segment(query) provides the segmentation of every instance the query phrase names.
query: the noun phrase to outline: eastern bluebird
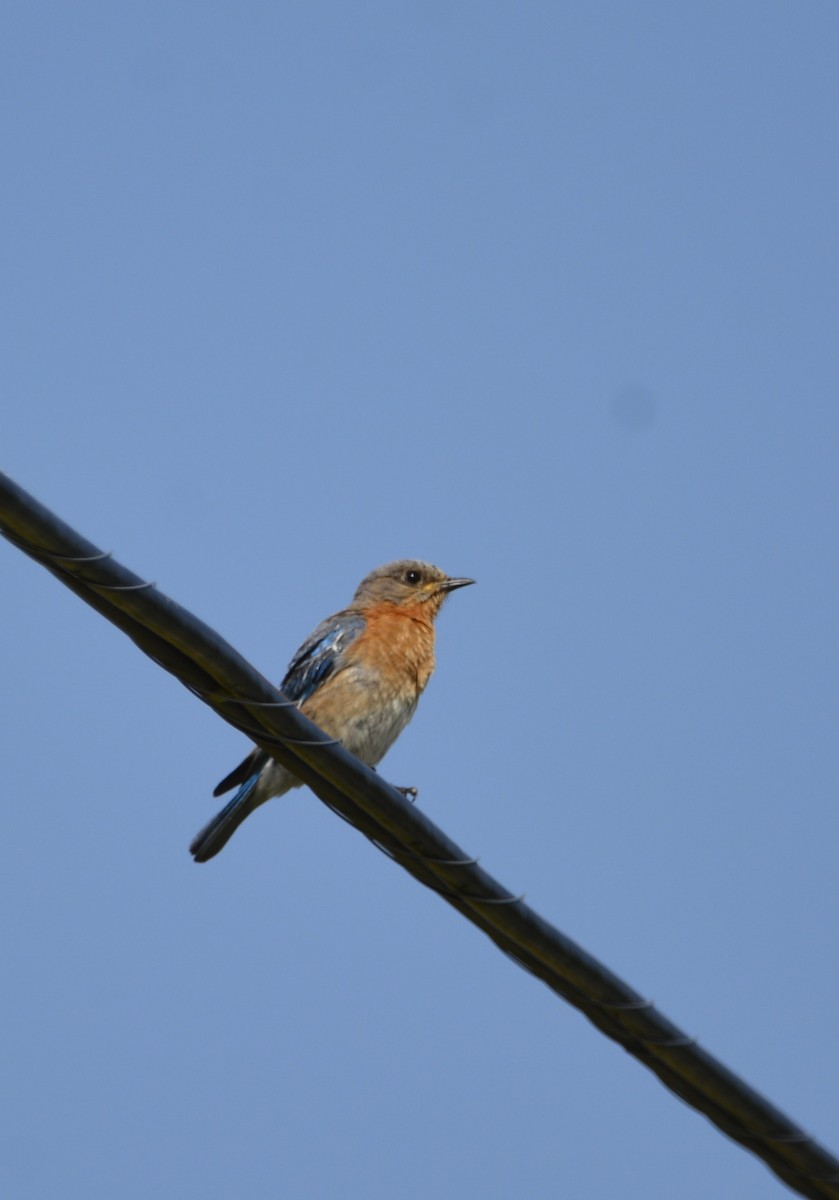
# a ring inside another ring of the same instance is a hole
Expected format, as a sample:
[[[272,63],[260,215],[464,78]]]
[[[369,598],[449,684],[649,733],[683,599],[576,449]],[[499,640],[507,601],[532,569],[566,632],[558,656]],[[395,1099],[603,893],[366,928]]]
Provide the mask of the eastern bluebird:
[[[414,560],[399,560],[377,568],[362,580],[348,608],[324,620],[296,652],[280,687],[285,696],[296,703],[304,714],[369,766],[376,766],[410,720],[435,666],[433,623],[449,591],[475,582],[467,578],[451,578],[434,565]],[[302,784],[296,776],[262,750],[256,747],[213,791],[216,797],[238,785],[238,790],[226,806],[194,838],[189,849],[197,862],[204,862],[218,853],[247,816],[267,800]]]

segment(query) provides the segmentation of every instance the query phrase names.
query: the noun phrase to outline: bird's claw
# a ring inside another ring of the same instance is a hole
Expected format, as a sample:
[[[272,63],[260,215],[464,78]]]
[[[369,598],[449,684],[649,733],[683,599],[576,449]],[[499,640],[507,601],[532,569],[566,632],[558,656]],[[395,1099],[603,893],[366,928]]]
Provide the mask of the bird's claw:
[[[418,795],[418,789],[415,787],[396,787],[396,790],[412,803],[415,801]]]

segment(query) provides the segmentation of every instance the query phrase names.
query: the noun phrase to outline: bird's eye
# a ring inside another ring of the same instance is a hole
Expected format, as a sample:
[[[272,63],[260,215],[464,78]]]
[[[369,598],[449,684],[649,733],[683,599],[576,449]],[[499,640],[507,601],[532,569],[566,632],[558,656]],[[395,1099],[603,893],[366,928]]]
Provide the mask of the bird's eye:
[[[405,581],[410,584],[415,585],[419,583],[421,579],[421,572],[412,569],[407,571],[405,574]]]

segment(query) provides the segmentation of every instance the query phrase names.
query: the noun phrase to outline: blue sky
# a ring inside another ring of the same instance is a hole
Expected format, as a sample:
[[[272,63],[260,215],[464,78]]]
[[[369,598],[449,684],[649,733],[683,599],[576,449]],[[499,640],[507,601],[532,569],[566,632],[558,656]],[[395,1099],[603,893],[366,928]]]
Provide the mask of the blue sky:
[[[839,1149],[836,464],[839,427],[837,73],[838,6],[830,3],[580,3],[42,4],[8,5],[0,49],[3,469],[79,530],[206,620],[274,679],[315,622],[346,603],[363,573],[391,557],[422,556],[479,584],[451,598],[439,622],[438,669],[415,720],[381,768],[484,865],[823,1141]],[[384,1198],[566,1196],[749,1200],[789,1194],[771,1175],[304,791],[264,808],[212,864],[194,867],[185,847],[214,810],[211,788],[241,758],[247,743],[13,547],[0,545],[5,829],[0,1176],[6,1196]]]

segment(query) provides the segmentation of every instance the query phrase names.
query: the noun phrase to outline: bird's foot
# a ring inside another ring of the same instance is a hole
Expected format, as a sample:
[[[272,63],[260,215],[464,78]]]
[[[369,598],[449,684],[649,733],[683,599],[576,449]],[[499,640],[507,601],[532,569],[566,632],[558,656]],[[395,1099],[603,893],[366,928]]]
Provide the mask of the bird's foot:
[[[418,789],[415,787],[396,787],[396,790],[412,803],[417,799],[418,793]]]

